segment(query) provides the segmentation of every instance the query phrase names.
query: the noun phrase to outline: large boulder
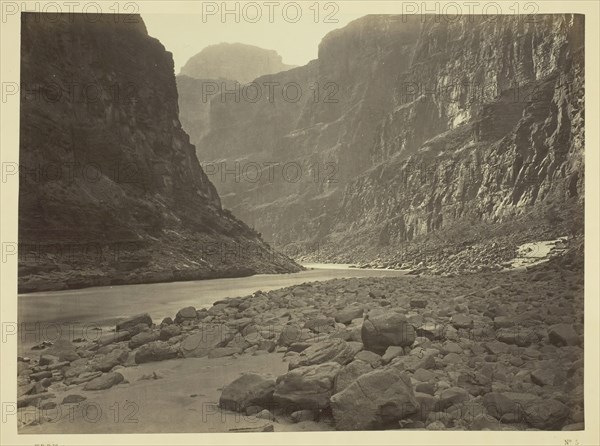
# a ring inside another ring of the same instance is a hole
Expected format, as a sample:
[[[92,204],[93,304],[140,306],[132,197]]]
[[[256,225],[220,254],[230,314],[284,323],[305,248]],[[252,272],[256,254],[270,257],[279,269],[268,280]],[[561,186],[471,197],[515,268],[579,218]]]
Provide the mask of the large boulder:
[[[66,339],[59,339],[49,348],[45,351],[45,355],[57,357],[60,362],[67,361],[71,362],[76,360],[80,358],[76,351],[76,349],[72,342]]]
[[[159,338],[160,340],[165,341],[175,336],[176,336],[180,335],[182,331],[180,327],[179,326],[174,324],[169,324],[171,325],[166,325],[161,328]]]
[[[335,320],[332,318],[316,318],[307,320],[302,328],[308,329],[313,332],[318,334],[325,333],[330,333],[335,331]]]
[[[338,338],[331,339],[316,343],[303,350],[300,354],[292,359],[289,364],[289,370],[299,367],[324,363],[329,362],[336,362],[341,365],[345,365],[352,361],[355,355],[362,349],[362,344],[355,342],[347,342]]]
[[[525,406],[524,415],[525,420],[531,425],[536,428],[544,430],[560,430],[565,423],[570,413],[570,411],[568,407],[559,401],[554,399],[543,399],[534,403],[530,403]]]
[[[100,347],[128,340],[131,336],[131,332],[124,330],[122,331],[114,332],[103,335],[96,340],[97,345]]]
[[[177,346],[160,341],[155,341],[142,346],[135,352],[135,362],[138,364],[150,362],[159,361],[176,358],[179,351]]]
[[[142,313],[129,318],[121,322],[116,325],[116,331],[127,331],[133,335],[137,334],[138,327],[142,324],[149,326],[153,325],[152,324],[152,319],[148,313]]]
[[[403,347],[412,345],[416,337],[416,333],[414,327],[406,321],[405,317],[398,313],[388,312],[369,316],[363,323],[361,331],[361,337],[365,349],[383,355],[389,346],[399,346]]]
[[[114,367],[122,364],[128,359],[129,353],[127,350],[116,348],[96,361],[92,366],[95,370],[104,372],[108,372]]]
[[[548,331],[549,340],[553,344],[557,346],[571,346],[579,344],[579,336],[570,324],[558,324],[550,327]]]
[[[338,393],[345,389],[351,384],[359,377],[367,373],[370,373],[373,369],[370,364],[360,360],[355,360],[343,367],[343,368],[337,376],[335,382],[334,389],[334,393]]]
[[[181,324],[182,323],[186,321],[193,321],[197,319],[197,310],[192,306],[187,307],[183,308],[177,312],[175,319],[175,323]]]
[[[117,372],[110,372],[102,375],[86,383],[83,389],[88,391],[95,390],[104,390],[112,387],[117,384],[121,383],[124,379],[123,375]]]
[[[328,407],[334,384],[334,380],[341,369],[341,365],[336,362],[326,362],[328,363],[299,367],[278,378],[273,396],[275,402],[287,413],[291,413],[297,410],[308,409],[317,411]]]
[[[233,337],[233,335],[225,325],[219,324],[203,324],[200,331],[189,336],[182,341],[180,349],[184,357],[204,357],[213,349],[227,344]]]
[[[409,376],[394,368],[377,369],[361,376],[342,391],[331,396],[331,406],[337,430],[359,430],[376,429],[391,426],[398,427],[398,421],[417,412],[419,406],[414,394]]]
[[[219,401],[219,405],[222,409],[243,412],[248,406],[264,406],[269,404],[272,400],[276,382],[275,378],[252,373],[243,375],[228,385],[224,388]]]
[[[297,326],[291,325],[286,325],[282,330],[278,339],[278,345],[288,347],[295,343],[306,341],[312,338],[314,339],[315,335],[311,333],[309,329],[303,329]]]
[[[154,331],[147,331],[141,332],[132,337],[128,345],[130,349],[135,349],[141,346],[160,339],[160,331],[156,330]]]
[[[350,324],[353,319],[361,318],[363,315],[363,307],[357,304],[354,304],[337,312],[334,316],[336,322],[346,324]]]

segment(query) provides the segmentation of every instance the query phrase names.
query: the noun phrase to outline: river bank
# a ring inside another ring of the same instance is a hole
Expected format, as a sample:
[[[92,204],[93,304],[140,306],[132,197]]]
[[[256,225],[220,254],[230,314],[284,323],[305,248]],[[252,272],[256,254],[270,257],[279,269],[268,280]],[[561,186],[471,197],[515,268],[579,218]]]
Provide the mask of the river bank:
[[[109,428],[121,432],[196,432],[249,430],[392,429],[581,429],[583,425],[583,273],[582,263],[568,258],[517,271],[480,273],[456,277],[416,276],[338,279],[295,285],[277,290],[217,301],[210,308],[186,307],[162,320],[143,315],[116,326],[118,330],[95,340],[83,339],[33,351],[19,362],[22,433],[59,432],[90,432],[84,410],[91,404],[125,403],[121,399],[137,404],[139,422],[115,425],[110,417],[99,419],[92,429]],[[64,409],[70,400],[77,415],[70,419]],[[162,417],[162,426],[155,427],[156,417]],[[359,388],[369,389],[366,400]],[[62,408],[62,415],[55,419],[57,407]],[[377,382],[392,383],[380,389]],[[204,391],[191,390],[201,385]]]

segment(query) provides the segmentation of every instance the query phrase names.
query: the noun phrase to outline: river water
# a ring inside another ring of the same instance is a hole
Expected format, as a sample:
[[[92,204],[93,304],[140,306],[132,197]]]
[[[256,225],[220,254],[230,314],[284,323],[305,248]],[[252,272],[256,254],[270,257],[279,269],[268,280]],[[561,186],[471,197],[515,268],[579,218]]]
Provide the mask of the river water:
[[[164,283],[95,287],[82,289],[31,293],[19,295],[18,302],[18,318],[20,324],[60,324],[64,323],[110,325],[120,318],[146,312],[157,322],[168,316],[174,317],[177,311],[186,306],[193,306],[197,308],[210,307],[214,301],[227,297],[235,297],[248,295],[258,290],[269,291],[306,282],[322,281],[337,278],[372,277],[387,277],[404,275],[404,271],[356,269],[346,265],[324,264],[305,264],[308,270],[291,274],[278,274],[258,275],[247,277]]]

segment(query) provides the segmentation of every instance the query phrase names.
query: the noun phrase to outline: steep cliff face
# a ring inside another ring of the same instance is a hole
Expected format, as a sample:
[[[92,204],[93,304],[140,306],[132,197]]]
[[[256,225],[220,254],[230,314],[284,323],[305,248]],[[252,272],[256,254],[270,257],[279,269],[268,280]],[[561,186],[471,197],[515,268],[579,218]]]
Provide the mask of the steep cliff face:
[[[282,57],[275,51],[238,43],[220,43],[206,48],[188,60],[177,77],[177,89],[186,93],[179,97],[180,116],[182,124],[192,141],[199,141],[210,132],[211,100],[217,96],[232,96],[232,100],[236,101],[236,96],[241,97],[242,85],[248,83],[261,76],[285,71],[296,67],[282,63]]]
[[[211,176],[226,205],[279,245],[295,244],[299,252],[332,260],[357,261],[383,258],[401,261],[407,252],[413,260],[425,242],[456,249],[474,242],[488,242],[507,236],[505,243],[581,232],[583,207],[584,17],[575,15],[545,15],[532,18],[516,16],[466,17],[452,22],[411,16],[367,16],[327,35],[319,46],[319,59],[304,67],[255,80],[301,85],[303,93],[297,102],[279,95],[254,102],[213,98],[207,134],[195,143],[205,159],[225,159],[230,172],[240,161],[240,181],[234,181],[232,174]],[[295,162],[304,172],[295,182],[266,166],[258,181],[242,169],[250,162]]]
[[[49,15],[23,14],[22,27],[19,230],[20,257],[19,284],[22,291],[120,283],[156,281],[297,270],[297,265],[271,250],[256,233],[222,207],[216,190],[200,167],[194,148],[178,119],[177,93],[172,57],[156,39],[149,37],[140,16],[84,15]]]

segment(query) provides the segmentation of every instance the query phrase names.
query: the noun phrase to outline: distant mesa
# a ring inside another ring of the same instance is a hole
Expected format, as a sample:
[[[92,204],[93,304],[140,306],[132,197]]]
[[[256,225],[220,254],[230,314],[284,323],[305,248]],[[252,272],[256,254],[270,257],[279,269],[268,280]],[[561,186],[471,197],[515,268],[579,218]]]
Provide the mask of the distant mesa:
[[[199,79],[224,79],[236,81],[243,83],[248,83],[261,76],[281,72],[294,68],[296,66],[284,64],[281,57],[276,51],[239,43],[219,43],[205,48],[200,52],[189,59],[187,63],[182,67],[180,74]]]

